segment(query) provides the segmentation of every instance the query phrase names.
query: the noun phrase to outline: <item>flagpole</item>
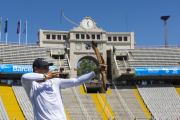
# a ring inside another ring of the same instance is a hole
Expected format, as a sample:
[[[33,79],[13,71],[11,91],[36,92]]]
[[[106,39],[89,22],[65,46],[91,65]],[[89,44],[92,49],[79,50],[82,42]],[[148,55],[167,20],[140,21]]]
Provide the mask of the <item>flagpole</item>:
[[[26,46],[27,44],[27,19],[26,21]]]
[[[6,46],[7,44],[7,36],[8,32],[6,32]],[[7,19],[7,23],[6,24],[8,24],[8,17]],[[8,26],[9,25],[7,25],[7,26]]]
[[[1,21],[0,32],[0,43],[1,41],[1,30],[2,22],[2,18],[1,16]]]
[[[20,40],[21,28],[21,21],[20,19],[20,23],[19,34],[19,46],[20,44]]]
[[[7,44],[7,32],[6,34],[6,46]]]

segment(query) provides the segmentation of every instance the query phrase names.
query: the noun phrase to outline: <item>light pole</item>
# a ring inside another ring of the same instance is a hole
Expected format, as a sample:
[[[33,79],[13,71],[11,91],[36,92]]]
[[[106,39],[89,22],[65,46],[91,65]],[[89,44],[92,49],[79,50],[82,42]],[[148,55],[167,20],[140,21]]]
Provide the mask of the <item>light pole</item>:
[[[161,16],[161,20],[165,21],[164,22],[165,32],[165,47],[168,47],[168,43],[167,30],[167,24],[166,20],[171,16]]]

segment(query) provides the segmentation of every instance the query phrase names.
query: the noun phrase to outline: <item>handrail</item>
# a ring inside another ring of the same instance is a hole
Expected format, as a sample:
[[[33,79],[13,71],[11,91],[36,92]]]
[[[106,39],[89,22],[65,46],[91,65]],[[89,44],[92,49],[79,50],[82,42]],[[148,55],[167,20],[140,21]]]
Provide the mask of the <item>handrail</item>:
[[[114,59],[116,66],[118,70],[120,69],[118,65],[117,64],[116,57],[115,59],[116,56],[114,54]]]
[[[83,84],[86,94],[87,93],[87,89],[85,84]]]
[[[123,62],[124,62],[126,69],[127,67],[126,63],[123,56]]]
[[[28,44],[24,43],[20,43],[19,45],[19,42],[8,42],[6,43],[5,41],[1,41],[0,44],[13,45],[18,45],[31,46],[40,46],[38,44],[34,43],[26,43]]]
[[[61,67],[60,55],[59,58],[59,66]]]
[[[111,119],[112,120],[113,120],[114,116],[111,115],[111,114],[105,105],[105,103],[103,101],[98,91],[97,93],[98,99],[103,109],[104,105],[105,107],[105,109],[104,110],[108,118],[108,119],[109,120],[110,117]]]
[[[127,53],[130,59],[130,57],[129,52],[127,50]]]
[[[92,119],[89,115],[84,106],[81,100],[80,99],[80,98],[75,88],[76,87],[71,88],[73,89],[73,91],[75,94],[77,101],[78,101],[82,111],[86,119],[87,120],[92,120]]]
[[[127,105],[124,101],[122,97],[118,91],[116,86],[115,85],[114,83],[116,95],[118,96],[120,103],[122,103],[122,105],[126,111],[127,111],[130,118],[130,120],[134,120],[135,117],[134,116],[130,110],[129,109]]]
[[[69,120],[71,119],[66,115],[66,119]]]
[[[118,65],[117,64],[116,57],[115,59],[116,56],[114,54],[114,59],[116,66],[118,70],[120,69]],[[111,45],[111,50],[113,53],[113,49]]]
[[[51,59],[52,57],[52,47],[51,49]]]
[[[69,66],[69,69],[71,69],[71,65],[70,64],[68,55],[66,54]]]
[[[180,46],[180,45],[169,45],[167,46],[163,45],[160,45],[156,46],[135,46],[135,49],[140,48],[179,48]]]

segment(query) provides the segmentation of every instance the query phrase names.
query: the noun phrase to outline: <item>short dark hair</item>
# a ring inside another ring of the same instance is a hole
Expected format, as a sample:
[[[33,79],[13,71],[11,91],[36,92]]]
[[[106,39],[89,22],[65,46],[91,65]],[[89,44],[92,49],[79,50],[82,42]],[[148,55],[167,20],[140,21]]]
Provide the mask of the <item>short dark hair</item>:
[[[33,68],[33,72],[36,72],[34,70],[34,66]],[[36,67],[39,68],[41,67]]]

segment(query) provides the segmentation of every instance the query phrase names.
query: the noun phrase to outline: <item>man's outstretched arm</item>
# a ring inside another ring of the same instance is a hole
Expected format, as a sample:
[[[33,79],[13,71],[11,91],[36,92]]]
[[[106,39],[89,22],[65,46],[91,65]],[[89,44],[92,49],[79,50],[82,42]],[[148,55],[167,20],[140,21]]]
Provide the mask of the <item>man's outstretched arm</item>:
[[[87,82],[92,79],[92,78],[96,76],[97,75],[93,72],[95,71],[92,71],[88,73],[80,76],[77,78],[63,79],[58,80],[60,79],[58,78],[54,78],[57,79],[57,82],[61,88],[70,88],[68,87],[78,86],[83,84]]]
[[[97,75],[98,74],[100,73],[100,69],[98,68],[96,68],[96,69],[86,74],[79,76],[78,78],[64,79],[57,80],[60,87],[62,88],[66,88],[70,87],[77,86],[81,85],[87,82]],[[107,66],[105,62],[104,64],[100,64],[100,66],[106,68],[103,70],[107,71]]]

